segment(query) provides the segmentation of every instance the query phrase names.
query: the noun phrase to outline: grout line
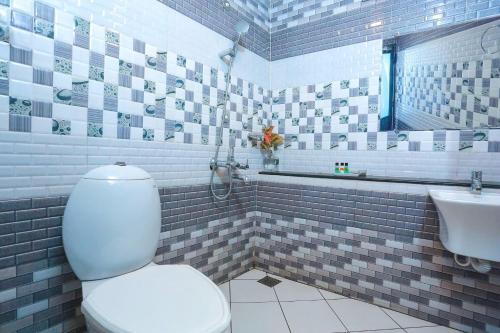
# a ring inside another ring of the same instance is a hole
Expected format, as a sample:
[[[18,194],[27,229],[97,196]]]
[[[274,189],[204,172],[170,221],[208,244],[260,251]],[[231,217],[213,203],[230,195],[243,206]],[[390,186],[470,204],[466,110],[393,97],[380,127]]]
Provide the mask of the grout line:
[[[347,327],[343,322],[340,317],[334,310],[331,306],[328,301],[321,292],[319,289],[318,291],[323,298],[323,299],[331,310],[336,317],[340,322],[345,329],[347,333],[349,331]],[[317,287],[316,289],[318,289]]]
[[[387,313],[384,308],[380,307],[379,307],[385,315],[389,317],[398,327],[404,330],[404,328],[393,318],[391,317],[393,316],[389,316],[391,315]],[[406,333],[406,330],[405,331]]]
[[[279,300],[279,298],[275,289],[275,287],[272,287],[273,291],[274,292],[276,297],[278,301],[278,304],[280,308],[282,313],[285,320],[285,322],[287,326],[290,333],[292,333],[290,326],[287,320],[286,316]]]

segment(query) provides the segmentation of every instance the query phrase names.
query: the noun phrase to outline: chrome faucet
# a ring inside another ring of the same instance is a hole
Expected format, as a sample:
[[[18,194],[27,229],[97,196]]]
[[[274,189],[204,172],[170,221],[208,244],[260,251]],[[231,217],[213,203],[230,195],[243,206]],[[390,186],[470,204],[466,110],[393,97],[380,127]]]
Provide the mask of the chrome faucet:
[[[482,171],[473,170],[471,173],[471,183],[470,192],[474,194],[481,194],[482,188]]]

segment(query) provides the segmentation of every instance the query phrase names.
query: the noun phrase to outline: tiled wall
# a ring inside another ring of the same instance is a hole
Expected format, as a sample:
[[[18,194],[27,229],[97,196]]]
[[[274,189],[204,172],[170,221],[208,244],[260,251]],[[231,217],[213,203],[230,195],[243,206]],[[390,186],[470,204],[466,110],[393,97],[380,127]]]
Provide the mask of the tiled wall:
[[[498,103],[500,91],[500,59],[498,54],[485,54],[481,48],[481,36],[486,32],[484,44],[492,46],[495,40],[500,39],[500,35],[494,28],[500,21],[495,21],[490,23],[405,49],[397,54],[396,87],[396,111],[398,120],[402,121],[409,127],[417,130],[424,129],[437,129],[451,127],[465,128],[492,127],[500,127],[500,109]],[[425,127],[427,124],[421,124],[422,118],[427,119],[429,123],[436,127]]]
[[[83,332],[84,320],[79,309],[82,298],[81,286],[66,260],[62,245],[61,228],[62,216],[67,196],[0,201],[0,332]],[[155,262],[163,264],[186,263],[195,267],[217,282],[222,282],[249,269],[253,261],[253,218],[255,207],[255,184],[244,186],[237,185],[232,196],[224,202],[213,202],[207,185],[161,188],[160,193],[162,209],[162,227]]]
[[[256,262],[258,266],[275,273],[384,306],[441,324],[472,332],[492,332],[500,326],[498,308],[500,304],[500,268],[495,264],[492,272],[485,275],[457,267],[453,262],[451,254],[443,249],[438,239],[438,226],[436,210],[427,195],[333,187],[303,185],[260,181],[247,185],[237,185],[232,196],[224,202],[214,202],[206,185],[161,188],[160,193],[162,205],[162,227],[155,262],[163,264],[186,263],[194,266],[217,282],[221,282],[246,270]],[[51,332],[81,331],[84,324],[79,308],[81,300],[81,286],[64,257],[61,239],[61,221],[67,196],[0,201],[0,331],[5,332],[43,331],[50,328]]]
[[[378,131],[379,77],[358,78],[292,88],[277,91],[273,91],[271,119],[279,134],[285,134],[285,148],[306,149],[334,149],[342,145],[344,149],[357,150],[356,146],[348,142],[348,133],[359,132],[371,132],[375,133]]]
[[[271,0],[270,13],[270,17],[271,31],[273,32],[308,23],[319,19],[338,14],[345,13],[351,10],[356,9],[370,5],[374,5],[377,1],[369,0],[323,0],[319,1],[295,0]]]
[[[415,195],[325,187],[260,182],[257,189],[256,254],[257,266],[282,276],[312,284],[434,322],[469,332],[496,332],[500,327],[500,267],[496,263],[490,274],[482,274],[458,267],[453,261],[452,254],[444,250],[438,239],[438,223],[436,210],[427,195]]]
[[[269,12],[270,0],[233,0],[232,5],[236,7],[248,20],[249,22],[253,22],[261,27],[266,30],[269,30]]]
[[[185,15],[191,19],[230,39],[234,39],[236,35],[234,27],[239,20],[244,19],[251,23],[249,32],[243,36],[242,43],[253,52],[267,60],[270,58],[270,36],[268,28],[261,22],[265,20],[263,11],[267,5],[267,1],[246,1],[242,0],[230,1],[232,4],[231,8],[224,9],[222,0],[196,1],[172,0],[157,0],[168,6]]]
[[[484,17],[500,15],[500,4],[496,1],[468,1],[456,0],[444,2],[434,2],[401,0],[395,1],[383,0],[375,2],[372,6],[370,1],[356,9],[334,15],[330,13],[324,17],[318,15],[316,20],[303,24],[276,31],[271,34],[271,59],[276,60],[319,51],[351,44],[378,39],[387,39],[399,35],[425,30],[442,25],[474,20]]]
[[[3,117],[0,129],[13,131],[127,139],[141,139],[151,141],[173,141],[183,143],[214,144],[217,120],[221,117],[225,83],[224,73],[174,53],[159,49],[136,39],[105,29],[77,16],[73,17],[57,9],[35,2],[35,18],[20,11],[12,10],[10,36],[4,36],[3,75],[3,103],[8,103],[9,113],[8,126]],[[252,130],[262,124],[268,97],[264,89],[244,80],[232,77],[231,93],[235,96],[230,107],[232,112],[230,127],[236,137],[236,145],[245,147],[247,143],[244,131]]]
[[[225,68],[213,59],[219,50],[227,47],[223,37],[214,40],[211,31],[184,17],[184,21],[175,16],[180,14],[157,2],[158,15],[168,15],[188,37],[196,31],[197,37],[215,41],[207,53],[199,49],[193,55],[208,61],[207,65],[166,49],[170,46],[180,47],[193,54],[189,46],[197,41],[178,41],[168,38],[168,43],[140,29],[132,30],[133,36],[142,36],[150,43],[113,29],[109,19],[102,18],[99,13],[117,10],[114,2],[99,2],[87,8],[74,3],[50,0],[50,4],[30,1],[14,2],[9,6],[0,5],[0,15],[5,33],[0,44],[0,61],[3,65],[0,80],[0,154],[0,198],[8,199],[38,196],[68,194],[81,175],[93,167],[122,160],[142,167],[152,174],[161,186],[207,183],[209,178],[208,159],[214,154],[217,122],[221,119],[221,102],[225,85]],[[230,130],[224,129],[223,142],[226,147],[231,133],[235,138],[237,159],[242,162],[249,160],[251,174],[260,167],[260,151],[247,147],[247,132],[259,131],[270,109],[268,90],[261,85],[242,79],[238,74],[251,77],[262,83],[268,75],[258,56],[244,49],[235,64],[230,87]],[[163,34],[164,24],[156,21],[157,16],[148,14]],[[147,16],[138,15],[132,18],[143,23]],[[116,17],[117,29],[128,31]],[[239,61],[253,65],[244,70]],[[73,15],[76,11],[92,21]],[[166,37],[172,35],[172,30],[165,30]]]
[[[271,64],[272,86],[279,88],[272,91],[271,122],[285,138],[283,157],[291,150],[318,150],[317,157],[323,159],[320,154],[330,154],[333,159],[337,151],[378,151],[469,152],[499,152],[500,130],[496,129],[488,130],[484,129],[455,131],[412,131],[408,127],[399,132],[379,132],[378,122],[380,102],[379,79],[381,64],[382,44],[380,40],[340,47],[330,50],[275,61]],[[490,88],[491,97],[484,97],[479,104],[487,104],[494,115],[497,111],[498,81],[495,76],[497,70],[492,60],[485,61],[485,71],[480,70],[480,75],[489,76],[486,82]],[[304,166],[292,163],[288,165],[293,171]],[[457,74],[449,65],[450,77]],[[317,172],[317,168],[309,167],[308,171]],[[292,67],[296,69],[292,75],[288,69]],[[407,80],[405,88],[414,82]],[[468,77],[469,72],[465,71],[462,77]],[[471,70],[469,75],[476,75],[476,71]],[[476,80],[478,85],[483,83],[482,79]],[[322,81],[329,76],[332,81]],[[313,84],[302,85],[307,80]],[[450,54],[455,54],[455,50],[450,50]],[[367,171],[373,174],[374,168]],[[329,149],[333,153],[324,153]],[[388,171],[392,166],[385,166]],[[460,85],[465,84],[460,79]],[[479,110],[478,116],[483,116]],[[413,174],[418,177],[418,173]]]

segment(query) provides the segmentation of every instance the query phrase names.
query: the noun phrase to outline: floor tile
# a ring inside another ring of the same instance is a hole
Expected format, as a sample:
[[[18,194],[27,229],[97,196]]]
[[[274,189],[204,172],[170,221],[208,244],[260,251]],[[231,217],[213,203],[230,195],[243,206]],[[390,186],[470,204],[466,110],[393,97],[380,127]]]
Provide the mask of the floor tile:
[[[404,330],[400,328],[396,328],[396,329],[385,330],[367,331],[356,331],[356,333],[406,333],[405,330]]]
[[[232,333],[289,333],[288,327],[278,302],[271,303],[232,303]]]
[[[253,269],[235,278],[235,280],[258,280],[266,276],[266,273],[262,271],[254,269]]]
[[[321,300],[324,298],[322,296],[316,288],[300,283],[283,279],[280,279],[282,282],[275,286],[274,288],[278,297],[279,301],[289,301],[312,300]]]
[[[230,297],[229,282],[222,283],[224,284],[219,285],[219,287],[223,293],[228,303],[229,301],[230,303]]]
[[[332,292],[321,289],[318,288],[319,291],[325,299],[330,300],[340,299],[347,298],[343,296]]]
[[[287,321],[292,333],[323,333],[346,332],[345,328],[333,312],[326,301],[322,300],[318,301],[307,301],[285,302],[280,302]]]
[[[341,299],[337,300],[328,300],[328,302],[340,319],[347,327],[351,331],[376,330],[384,329],[399,328],[399,326],[386,314],[377,306],[363,302],[351,299]]]
[[[230,282],[231,296],[231,302],[270,302],[277,301],[274,289],[263,285],[259,283],[255,280],[233,280]]]
[[[417,318],[401,313],[387,309],[381,309],[385,312],[398,324],[403,328],[413,328],[431,326],[439,326],[437,325]]]
[[[447,327],[440,326],[436,326],[434,327],[410,328],[405,330],[408,333],[459,333],[461,332]]]

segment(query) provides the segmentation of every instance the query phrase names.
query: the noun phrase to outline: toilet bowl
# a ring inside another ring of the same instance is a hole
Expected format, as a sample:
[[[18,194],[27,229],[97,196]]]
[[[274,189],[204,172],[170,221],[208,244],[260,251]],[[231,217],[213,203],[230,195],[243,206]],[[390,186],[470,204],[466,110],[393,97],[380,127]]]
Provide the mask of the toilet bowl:
[[[81,307],[89,332],[166,333],[220,333],[226,331],[230,321],[229,307],[221,290],[205,275],[188,265],[158,265],[152,262],[158,244],[161,225],[159,192],[151,176],[142,169],[121,164],[101,167],[88,172],[76,185],[68,201],[63,218],[63,243],[68,260],[74,272],[82,282],[83,301]]]

